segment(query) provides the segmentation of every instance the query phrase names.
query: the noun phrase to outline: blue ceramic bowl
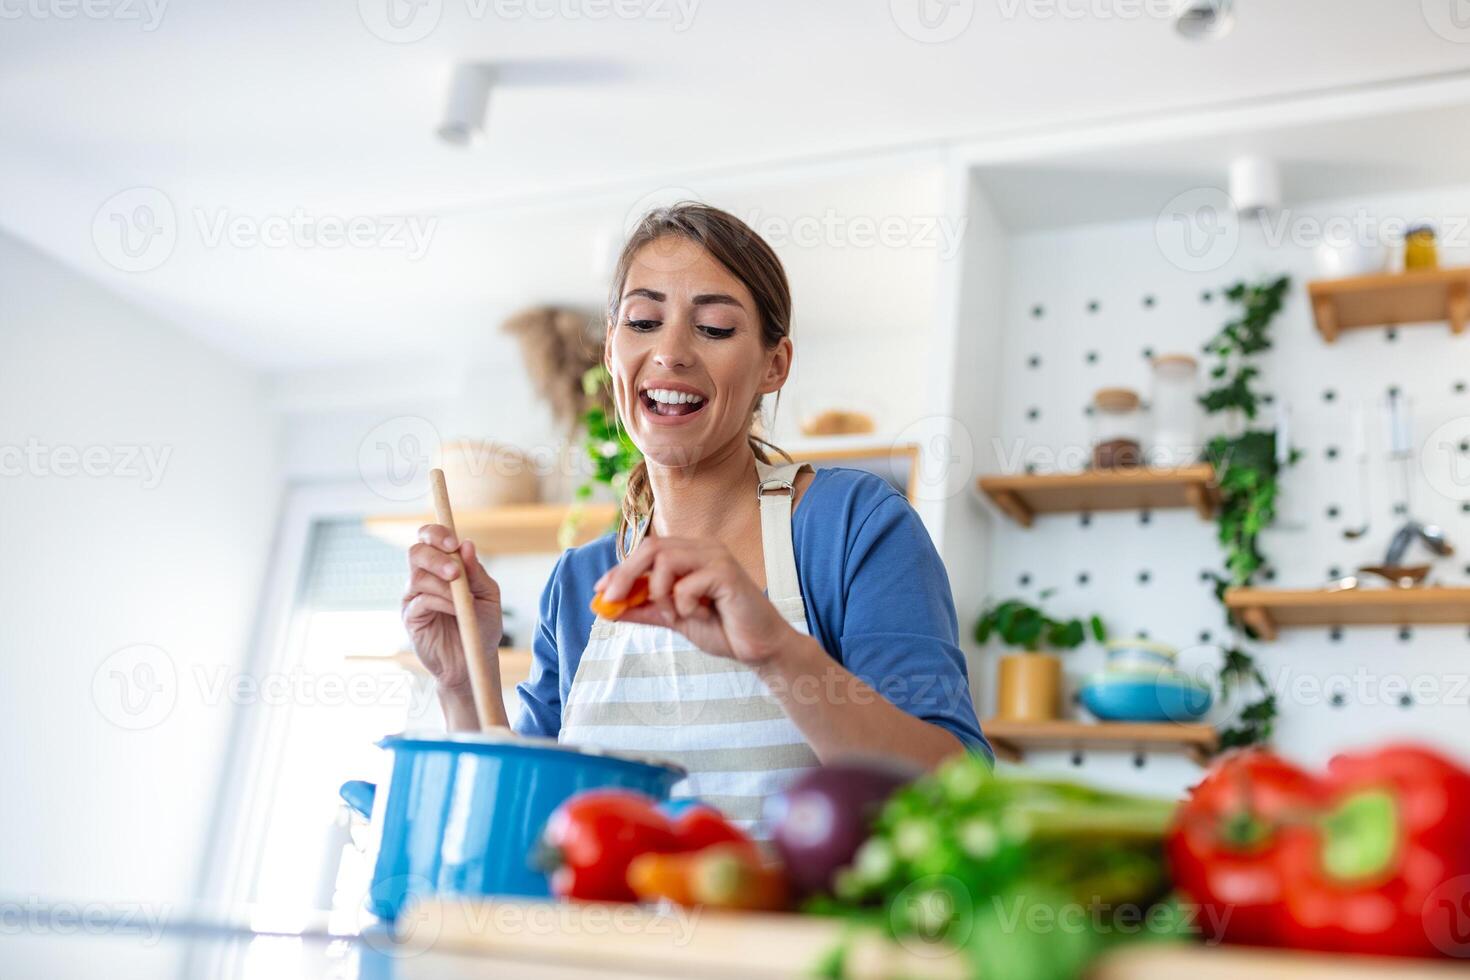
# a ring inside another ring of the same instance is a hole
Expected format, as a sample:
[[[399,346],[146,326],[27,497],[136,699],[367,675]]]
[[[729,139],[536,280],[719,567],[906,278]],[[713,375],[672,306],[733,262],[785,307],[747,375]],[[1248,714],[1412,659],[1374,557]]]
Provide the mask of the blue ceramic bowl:
[[[393,753],[392,772],[386,792],[369,783],[351,781],[341,788],[342,799],[373,822],[378,844],[367,907],[378,918],[394,920],[409,896],[439,894],[545,897],[551,894],[546,874],[530,865],[530,856],[551,813],[574,793],[597,788],[623,788],[667,801],[671,787],[686,775],[682,769],[618,754],[583,750],[549,740],[488,733],[389,736],[378,744]]]
[[[1166,671],[1155,675],[1149,675],[1105,672],[1092,675],[1081,687],[1079,693],[1083,706],[1097,718],[1108,721],[1139,722],[1188,722],[1197,720],[1208,711],[1212,703],[1212,694],[1209,688],[1175,672]]]

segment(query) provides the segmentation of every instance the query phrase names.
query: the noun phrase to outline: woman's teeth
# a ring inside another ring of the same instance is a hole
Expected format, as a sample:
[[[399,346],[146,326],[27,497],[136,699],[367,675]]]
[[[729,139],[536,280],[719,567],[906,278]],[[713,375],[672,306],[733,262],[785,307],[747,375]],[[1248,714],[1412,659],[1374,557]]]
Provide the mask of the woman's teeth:
[[[682,415],[697,411],[706,401],[703,396],[688,392],[665,389],[648,389],[643,392],[653,411],[661,415]]]
[[[688,392],[663,389],[648,389],[647,394],[655,401],[668,404],[697,403],[704,401],[702,396]]]

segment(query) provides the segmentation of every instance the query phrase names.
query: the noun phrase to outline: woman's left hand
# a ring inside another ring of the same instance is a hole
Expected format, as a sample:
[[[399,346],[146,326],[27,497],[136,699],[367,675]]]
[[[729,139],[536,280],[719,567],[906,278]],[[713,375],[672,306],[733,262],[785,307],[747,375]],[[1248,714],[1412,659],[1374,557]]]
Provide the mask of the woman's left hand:
[[[638,576],[648,575],[650,602],[626,611],[618,620],[672,628],[705,652],[732,658],[750,666],[760,666],[777,654],[797,634],[725,547],[715,542],[681,538],[647,538],[621,563],[605,573],[596,586],[608,601],[621,599]]]

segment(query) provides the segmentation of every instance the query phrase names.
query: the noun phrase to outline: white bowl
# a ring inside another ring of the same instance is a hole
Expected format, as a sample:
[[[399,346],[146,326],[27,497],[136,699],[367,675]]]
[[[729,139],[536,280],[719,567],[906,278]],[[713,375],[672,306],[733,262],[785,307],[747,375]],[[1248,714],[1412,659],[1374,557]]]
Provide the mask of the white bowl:
[[[1385,271],[1388,265],[1389,251],[1383,243],[1370,244],[1360,241],[1337,242],[1323,241],[1316,248],[1314,255],[1317,271],[1323,278],[1345,278]]]

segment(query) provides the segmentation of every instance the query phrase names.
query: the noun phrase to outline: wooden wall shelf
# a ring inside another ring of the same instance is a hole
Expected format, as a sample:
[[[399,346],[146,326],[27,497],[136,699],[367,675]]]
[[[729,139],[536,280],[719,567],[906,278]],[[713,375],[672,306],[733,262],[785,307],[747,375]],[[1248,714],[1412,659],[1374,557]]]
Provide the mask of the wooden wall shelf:
[[[1040,722],[1020,722],[994,718],[982,724],[982,730],[1000,759],[1012,762],[1021,761],[1027,751],[1084,751],[1088,750],[1183,753],[1199,764],[1205,765],[1218,747],[1218,735],[1212,726],[1201,724],[1092,722],[1063,720]]]
[[[1333,343],[1344,330],[1369,327],[1389,327],[1403,324],[1448,322],[1452,334],[1463,334],[1470,319],[1470,267],[1385,273],[1341,279],[1309,282],[1308,290],[1318,330],[1326,342]]]
[[[1405,589],[1297,590],[1249,588],[1231,588],[1224,593],[1226,606],[1264,640],[1275,640],[1281,627],[1365,625],[1470,624],[1470,587],[1423,587]]]
[[[571,505],[540,503],[458,511],[454,516],[460,538],[473,541],[482,556],[516,554],[557,553],[562,550],[558,543],[558,533]],[[364,527],[370,533],[392,544],[406,548],[416,542],[417,528],[434,521],[431,515],[394,515],[369,517],[364,520]],[[580,545],[606,534],[612,527],[617,515],[617,506],[609,503],[590,503],[584,506],[573,545]]]
[[[1030,527],[1036,514],[1192,507],[1205,521],[1211,519],[1220,498],[1213,468],[1206,463],[1172,469],[1136,468],[1088,471],[1084,473],[982,477],[977,485],[999,508],[1022,526]]]

